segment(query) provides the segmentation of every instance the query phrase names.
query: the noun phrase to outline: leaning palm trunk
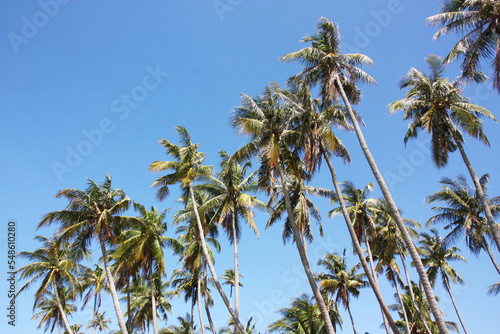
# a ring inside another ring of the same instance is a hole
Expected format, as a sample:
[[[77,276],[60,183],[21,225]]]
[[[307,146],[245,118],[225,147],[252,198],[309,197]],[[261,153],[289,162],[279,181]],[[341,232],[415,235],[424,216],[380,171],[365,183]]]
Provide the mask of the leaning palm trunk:
[[[201,305],[201,273],[198,274],[197,283],[197,297],[198,311],[199,315],[200,327],[202,334],[205,334],[205,327],[203,321],[203,317]]]
[[[70,326],[65,312],[60,299],[59,296],[56,284],[53,281],[54,294],[56,298],[57,306],[59,310],[62,320],[66,329],[69,334],[73,334],[73,332]]]
[[[456,312],[458,318],[465,333],[466,334],[468,334],[460,314],[458,310],[457,306],[453,297],[447,276],[444,276],[444,281],[446,286],[447,292],[448,292],[454,308]]]
[[[203,293],[205,310],[209,323],[212,333],[213,334],[217,334],[214,326],[209,308],[207,296],[208,283],[208,279],[205,273],[204,278],[204,288],[205,286]],[[205,270],[206,272],[206,268],[205,266]],[[237,333],[236,331],[233,333]]]
[[[113,277],[111,271],[109,263],[109,258],[108,258],[106,249],[102,233],[99,233],[99,238],[104,264],[105,270],[109,285],[110,291],[112,297],[113,303],[117,317],[118,323],[122,334],[128,334],[127,330],[121,309],[119,303],[118,297],[117,295]]]
[[[360,260],[362,266],[371,286],[373,291],[382,311],[386,318],[394,334],[398,334],[399,331],[383,299],[377,282],[374,278],[375,275],[372,275],[358,239],[355,232],[345,204],[339,184],[338,184],[335,170],[326,152],[322,143],[320,142],[325,160],[330,170],[333,184],[338,197],[343,216],[353,243],[355,252],[356,252]]]
[[[156,312],[157,312],[156,308],[155,291],[153,275],[153,269],[151,265],[149,276],[151,288],[151,308],[153,327],[153,334],[157,334],[157,317]]]
[[[415,246],[410,236],[400,215],[397,207],[388,188],[382,175],[378,169],[378,167],[368,147],[348,99],[338,76],[335,79],[336,86],[342,97],[355,131],[362,150],[376,180],[380,187],[384,197],[388,204],[392,215],[400,231],[405,244],[410,254],[417,271],[430,307],[438,327],[440,333],[445,334],[449,333],[439,308],[426,272]]]
[[[357,332],[355,326],[354,320],[351,312],[350,307],[351,306],[347,305],[348,314],[349,314],[353,329],[353,333],[356,334],[357,334]]]
[[[95,323],[96,314],[97,312],[96,308],[97,302],[97,294],[94,294],[94,299],[93,314],[92,323]],[[92,334],[96,333],[95,332],[95,327],[92,327]]]
[[[407,333],[411,333],[407,314],[399,288],[399,286],[395,276],[393,275],[393,279],[399,302],[403,313]]]
[[[485,240],[485,249],[489,256],[495,268],[500,275],[500,268],[494,257],[490,247],[489,246]]]
[[[412,283],[408,272],[403,254],[401,250],[400,249],[399,253],[404,270],[407,282],[408,287],[412,301],[416,311],[418,314],[428,334],[432,333],[429,327],[428,326],[427,322],[420,310],[416,301],[415,296],[413,290]]]
[[[294,213],[292,208],[285,176],[281,163],[278,160],[278,170],[280,175],[282,186],[283,195],[285,200],[286,210],[287,210],[289,223],[292,228],[294,240],[296,244],[300,257],[303,266],[317,304],[325,324],[326,334],[335,334],[335,330],[331,321],[328,310],[316,282],[310,267],[306,252],[305,251],[303,243],[301,239],[301,234],[295,221]]]
[[[127,270],[128,279],[127,282],[127,330],[131,331],[132,333],[132,326],[131,307],[131,298],[130,293],[131,295],[130,286],[130,276]]]
[[[188,184],[188,188],[193,206],[193,210],[195,215],[201,242],[203,254],[205,258],[215,284],[216,288],[218,291],[231,316],[234,320],[236,324],[238,329],[242,334],[246,334],[245,329],[236,315],[229,302],[226,295],[223,290],[219,281],[212,263],[210,259],[201,222],[198,211],[191,183]]]
[[[237,202],[233,201],[233,205],[232,226],[233,239],[234,255],[234,260],[235,288],[234,299],[235,297],[234,310],[237,318],[239,315],[239,272],[238,249],[237,243],[236,224],[236,203]],[[234,333],[237,333],[236,322],[235,323]]]

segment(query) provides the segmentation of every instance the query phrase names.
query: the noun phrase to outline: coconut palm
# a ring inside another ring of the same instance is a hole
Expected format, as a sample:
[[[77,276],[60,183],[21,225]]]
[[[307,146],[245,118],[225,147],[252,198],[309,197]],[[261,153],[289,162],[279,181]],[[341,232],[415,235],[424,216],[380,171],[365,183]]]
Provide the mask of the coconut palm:
[[[181,147],[163,139],[160,140],[160,144],[165,147],[167,154],[173,157],[176,161],[156,161],[151,164],[149,170],[155,172],[159,172],[167,170],[173,170],[171,173],[160,177],[153,183],[153,187],[158,188],[157,197],[161,200],[169,194],[169,186],[176,183],[180,183],[182,188],[189,194],[193,207],[193,212],[195,216],[200,238],[203,254],[210,270],[215,285],[231,315],[234,319],[241,332],[244,333],[244,328],[231,306],[220,284],[207,249],[203,228],[194,195],[193,188],[193,182],[200,178],[213,174],[213,167],[202,165],[205,157],[204,153],[198,151],[199,144],[192,144],[190,136],[185,127],[178,125],[175,129],[181,139]]]
[[[82,326],[81,324],[75,324],[71,326],[72,333],[77,334],[85,334],[81,332],[80,331],[80,330]],[[67,330],[63,333],[66,334],[70,333],[71,332],[67,331]]]
[[[251,168],[251,162],[246,162],[242,167],[223,150],[219,152],[221,172],[216,176],[208,175],[208,182],[200,188],[210,193],[211,198],[199,207],[201,212],[214,210],[219,222],[223,227],[228,237],[231,244],[233,245],[235,282],[234,286],[235,294],[234,312],[239,317],[239,280],[238,243],[241,237],[241,227],[240,220],[243,219],[259,238],[259,233],[256,225],[253,219],[255,215],[252,208],[256,207],[261,209],[265,209],[265,204],[260,201],[256,197],[248,194],[257,190],[257,182],[255,181],[256,171],[247,175],[248,168]]]
[[[234,326],[234,321],[230,318],[228,325],[220,329],[219,332],[221,334],[236,334],[233,330]],[[246,329],[246,333],[249,334],[256,334],[255,323],[251,322],[253,321],[253,317],[249,317],[251,318],[247,321]]]
[[[47,226],[55,222],[59,223],[59,234],[66,239],[73,239],[78,248],[86,250],[93,239],[97,239],[101,249],[106,275],[119,325],[122,334],[127,334],[127,330],[117,295],[109,261],[107,245],[115,245],[118,234],[133,223],[138,223],[138,219],[134,217],[121,216],[120,214],[129,208],[132,202],[121,189],[112,189],[111,184],[111,178],[107,175],[101,187],[89,178],[87,190],[83,191],[76,189],[65,189],[58,192],[56,198],[65,198],[70,201],[65,210],[51,212],[44,216],[38,227]]]
[[[42,242],[42,246],[32,252],[26,251],[20,252],[18,256],[26,259],[30,262],[16,271],[16,273],[20,273],[19,280],[27,279],[28,280],[19,290],[15,296],[27,289],[36,282],[41,280],[41,284],[35,294],[34,308],[36,308],[39,302],[45,293],[50,292],[55,297],[60,317],[68,333],[73,334],[67,318],[64,305],[64,301],[60,297],[59,291],[66,287],[68,294],[65,298],[74,298],[75,294],[80,288],[77,276],[82,266],[77,262],[82,259],[85,252],[74,247],[60,238],[49,238],[41,236],[36,236],[35,240]]]
[[[178,316],[177,318],[179,322],[179,325],[172,325],[166,328],[162,328],[159,332],[159,334],[193,334],[197,333],[196,328],[196,326],[193,327],[191,326],[192,322],[192,317],[188,314],[187,313],[185,317]]]
[[[314,296],[324,320],[328,334],[334,334],[335,330],[331,323],[327,308],[315,281],[304,245],[301,239],[301,234],[297,225],[291,202],[285,168],[298,178],[304,169],[298,168],[297,157],[291,150],[291,146],[298,141],[300,133],[290,128],[290,119],[298,113],[286,106],[286,97],[279,85],[274,84],[265,88],[263,95],[255,98],[242,94],[241,106],[236,109],[232,119],[232,124],[239,132],[251,136],[251,140],[234,154],[234,159],[238,161],[247,160],[254,156],[260,156],[260,183],[265,185],[270,189],[274,189],[274,185],[279,178],[288,216],[288,220],[293,232],[293,237],[303,266]]]
[[[230,287],[230,301],[232,298],[232,291],[236,284],[236,280],[235,273],[233,269],[227,268],[224,274],[225,275],[221,275],[220,278],[225,280],[226,281],[221,284],[224,285],[229,285]],[[244,287],[242,283],[241,283],[238,278],[238,284],[240,287]],[[238,274],[240,278],[245,277],[241,274]]]
[[[460,249],[456,247],[447,247],[446,241],[441,237],[436,229],[432,229],[430,234],[428,233],[422,233],[420,242],[421,246],[420,251],[422,255],[422,261],[427,268],[428,266],[428,275],[433,285],[434,284],[440,272],[443,284],[449,294],[458,317],[464,331],[467,334],[467,331],[464,324],[452,294],[450,284],[450,278],[453,283],[465,284],[463,280],[453,267],[448,262],[457,260],[466,262],[465,258],[457,253]]]
[[[440,57],[432,55],[426,58],[430,70],[430,74],[425,74],[413,68],[409,72],[401,81],[401,88],[409,87],[410,89],[405,98],[395,102],[388,107],[390,113],[400,110],[405,110],[404,120],[410,120],[409,128],[404,139],[405,143],[410,139],[417,137],[420,130],[424,130],[432,135],[431,149],[434,162],[438,168],[443,167],[448,163],[449,153],[458,149],[474,183],[483,207],[491,233],[500,250],[500,231],[495,223],[494,219],[478,178],[465,152],[462,144],[464,140],[459,128],[466,132],[470,136],[478,139],[489,147],[489,142],[482,128],[483,124],[481,117],[495,118],[487,109],[470,103],[461,93],[456,84],[443,77],[445,71],[445,67]]]
[[[101,313],[97,313],[97,314],[93,319],[89,321],[89,324],[87,328],[92,328],[93,330],[97,328],[99,332],[106,331],[109,329],[109,324],[111,323],[111,319],[107,318],[105,318],[105,312]]]
[[[500,91],[500,42],[499,38],[500,28],[499,16],[500,10],[500,5],[497,1],[485,0],[446,0],[441,9],[441,13],[427,18],[427,21],[430,25],[443,27],[433,36],[436,41],[440,36],[455,32],[463,35],[459,42],[454,46],[444,61],[447,63],[451,62],[458,58],[464,58],[461,66],[463,79],[482,82],[485,78],[479,71],[479,61],[482,57],[491,61],[491,66],[493,70],[493,87]]]
[[[403,239],[414,263],[431,306],[432,312],[438,323],[440,330],[443,334],[448,332],[442,317],[429,281],[425,273],[425,269],[421,263],[417,250],[405,228],[404,222],[399,214],[397,206],[393,199],[388,187],[369,149],[358,122],[358,117],[354,112],[350,102],[359,102],[360,93],[356,86],[356,82],[375,83],[374,79],[365,72],[358,68],[359,65],[369,65],[374,64],[370,58],[361,54],[340,54],[341,45],[340,36],[337,24],[323,17],[317,22],[318,33],[304,38],[302,42],[312,42],[312,46],[293,52],[282,57],[282,61],[295,61],[305,64],[305,69],[297,75],[312,84],[320,84],[323,101],[337,101],[340,95],[343,101],[362,150],[385,199],[388,203],[397,225],[402,232]],[[391,317],[389,311],[383,310],[389,321]],[[381,296],[376,294],[380,304],[384,305]],[[391,324],[393,331],[398,331],[395,325]],[[344,213],[344,217],[347,221],[348,214]]]
[[[277,311],[282,317],[272,323],[268,327],[268,332],[286,333],[313,334],[323,334],[327,333],[323,319],[316,303],[314,303],[314,299],[306,294],[301,294],[299,297],[294,299],[289,307],[282,308]],[[338,324],[341,328],[342,321],[338,312],[337,305],[332,301],[325,297],[325,302],[328,306],[330,322],[335,325],[335,328]]]
[[[328,253],[322,259],[318,261],[318,265],[323,267],[327,271],[324,273],[318,273],[316,276],[320,284],[321,289],[331,296],[337,304],[342,304],[347,311],[350,317],[354,333],[357,334],[354,321],[350,307],[350,297],[358,298],[360,288],[368,287],[368,282],[364,280],[365,274],[357,274],[357,272],[361,266],[359,263],[348,269],[346,261],[346,249],[344,249],[342,256],[336,253]]]
[[[497,262],[487,241],[486,236],[491,236],[484,217],[481,202],[476,191],[469,186],[465,177],[460,175],[455,180],[444,177],[440,181],[442,188],[435,193],[426,197],[427,205],[438,201],[443,203],[447,206],[441,207],[432,207],[431,209],[438,213],[427,221],[427,225],[434,225],[440,223],[444,223],[447,230],[451,230],[445,238],[454,241],[461,236],[465,234],[465,239],[467,246],[472,253],[477,255],[481,250],[485,250],[488,254],[496,270],[500,275],[500,267]],[[494,215],[499,213],[500,205],[500,196],[488,199],[488,203]],[[484,174],[479,181],[484,192],[487,193],[486,188],[489,181],[489,174]]]
[[[82,291],[87,291],[83,300],[82,311],[89,301],[93,298],[93,320],[98,313],[101,303],[101,296],[103,291],[108,292],[110,291],[108,285],[106,281],[106,274],[102,267],[95,263],[94,270],[87,268],[79,277],[80,283],[82,287]],[[92,333],[94,334],[94,327],[92,327]]]
[[[44,332],[50,331],[52,333],[57,325],[59,334],[61,331],[61,326],[64,326],[59,308],[58,300],[53,292],[48,290],[44,292],[35,308],[38,312],[33,315],[32,320],[36,320],[40,319],[40,322],[37,328],[41,328],[44,324]],[[68,291],[66,287],[62,286],[57,292],[63,309],[66,315],[70,315],[77,310],[76,306],[70,302],[75,299],[70,297],[75,295]]]

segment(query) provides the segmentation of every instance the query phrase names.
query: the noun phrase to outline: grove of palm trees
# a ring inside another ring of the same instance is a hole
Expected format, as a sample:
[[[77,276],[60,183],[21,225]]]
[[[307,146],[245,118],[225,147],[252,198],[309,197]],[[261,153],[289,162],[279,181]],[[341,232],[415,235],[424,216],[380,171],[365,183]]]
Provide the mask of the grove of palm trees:
[[[117,58],[101,58],[113,62],[108,73],[99,72],[100,86],[127,68],[127,58],[142,55],[151,63],[138,69],[132,85],[116,90],[104,118],[90,111],[79,120],[85,139],[62,146],[66,154],[46,167],[55,174],[55,181],[18,181],[23,184],[12,196],[26,196],[21,205],[5,202],[8,213],[16,223],[16,327],[9,325],[8,331],[59,333],[182,334],[234,333],[373,334],[433,334],[494,332],[500,325],[498,317],[500,288],[500,219],[498,102],[500,87],[500,2],[485,0],[445,0],[441,3],[393,1],[386,3],[353,5],[307,2],[297,4],[261,2],[257,11],[255,2],[217,1],[207,5],[214,11],[211,22],[192,4],[123,5],[123,22],[108,23],[95,34],[119,36],[122,43],[102,45],[104,49],[124,48]],[[48,33],[73,7],[53,2],[58,10],[40,36],[24,44],[19,56],[45,39]],[[53,145],[79,131],[69,128],[58,140],[50,129],[38,145]],[[281,9],[285,15],[267,28],[249,20],[249,16],[269,23]],[[107,11],[76,4],[93,13],[99,25]],[[89,57],[78,58],[79,67],[101,51],[99,47],[87,50]],[[67,114],[52,115],[51,125],[70,121]],[[60,64],[68,62],[64,71],[73,71],[77,60],[60,59]],[[160,6],[166,5],[170,21],[162,21]],[[246,59],[252,59],[280,70],[274,72]],[[81,85],[93,80],[78,71]],[[231,108],[213,110],[217,103],[230,103]],[[91,96],[101,93],[82,88],[81,94]],[[78,102],[77,90],[65,93]],[[120,36],[113,25],[129,31]],[[154,46],[158,35],[166,45]],[[40,182],[47,182],[42,195]],[[156,22],[166,29],[157,31]]]

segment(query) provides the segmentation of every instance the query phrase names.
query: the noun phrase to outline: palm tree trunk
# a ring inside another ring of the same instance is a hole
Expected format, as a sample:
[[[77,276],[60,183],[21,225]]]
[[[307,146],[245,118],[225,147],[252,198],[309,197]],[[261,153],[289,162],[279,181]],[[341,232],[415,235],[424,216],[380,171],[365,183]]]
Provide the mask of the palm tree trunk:
[[[128,277],[127,286],[127,328],[128,331],[132,332],[132,328],[131,323],[132,319],[131,312],[131,305],[130,286],[130,276],[128,272],[127,273]]]
[[[72,331],[70,326],[65,312],[61,302],[55,282],[53,282],[54,294],[56,298],[58,308],[63,322],[66,329],[69,334],[73,334],[73,331]]]
[[[203,296],[204,298],[204,303],[205,309],[210,326],[212,333],[213,334],[217,334],[214,326],[209,308],[207,296],[208,284],[208,278],[206,274],[206,263],[205,263],[204,286]]]
[[[371,272],[355,232],[345,204],[339,184],[338,184],[335,170],[326,152],[322,143],[320,143],[323,153],[331,174],[332,180],[346,224],[354,246],[354,249],[358,256],[377,300],[394,334],[399,334],[399,331],[383,299],[377,282]]]
[[[153,334],[157,334],[157,316],[156,311],[157,313],[156,301],[155,290],[153,274],[153,268],[151,264],[150,266],[149,279],[150,280],[151,290],[151,307],[153,327]]]
[[[353,333],[356,334],[357,334],[357,332],[355,326],[354,320],[352,315],[351,312],[349,304],[347,304],[347,306],[348,314],[349,314],[353,329]]]
[[[301,239],[301,234],[297,226],[292,208],[287,185],[284,171],[280,161],[278,161],[278,170],[280,175],[285,203],[288,215],[288,219],[293,232],[293,235],[300,257],[303,266],[320,312],[325,323],[325,327],[327,334],[335,334],[335,330],[332,324],[326,305],[318,287],[309,265],[307,254],[305,253],[304,246]]]
[[[410,326],[407,313],[403,301],[399,288],[399,285],[395,276],[393,272],[392,276],[395,287],[400,305],[402,310],[406,327],[407,331],[407,333],[411,333]]]
[[[202,311],[201,304],[201,272],[198,273],[197,284],[197,300],[199,317],[200,325],[201,330],[202,334],[205,334],[205,327],[204,327]]]
[[[444,280],[446,288],[449,294],[453,305],[462,327],[464,330],[465,334],[468,334],[460,314],[458,310],[457,306],[453,297],[452,294],[447,276],[444,276]]]
[[[94,301],[93,312],[93,316],[92,320],[93,319],[92,323],[94,324],[95,323],[96,313],[97,296],[96,292],[95,294],[94,292]],[[92,328],[92,334],[96,333],[95,332],[95,328],[93,326]]]
[[[219,281],[212,263],[210,259],[206,243],[203,229],[199,215],[197,206],[195,200],[193,191],[191,183],[190,185],[189,183],[188,188],[193,206],[193,210],[195,215],[202,246],[202,250],[210,271],[216,287],[222,299],[228,310],[235,322],[241,334],[246,334],[245,329],[229,303],[229,301],[222,288]]]
[[[99,232],[99,240],[103,257],[104,265],[106,274],[108,281],[113,303],[117,317],[118,323],[122,334],[128,334],[122,312],[120,307],[118,298],[114,282],[109,263],[109,258],[108,258],[106,249],[103,237],[101,232]]]
[[[451,134],[459,150],[463,160],[467,168],[476,188],[477,193],[480,199],[493,239],[496,244],[498,249],[500,250],[500,229],[497,225],[491,212],[491,210],[487,202],[483,189],[475,172],[469,160],[461,143],[458,139],[455,133],[455,126],[449,117],[445,117],[448,124],[451,128]]]
[[[235,284],[235,292],[234,297],[235,295],[234,311],[237,317],[239,317],[239,272],[238,249],[237,241],[236,226],[236,209],[237,205],[235,201],[233,201],[233,207],[232,224],[233,238],[234,258],[234,262]],[[235,324],[234,333],[237,333],[236,322]]]
[[[485,249],[487,252],[495,268],[500,275],[500,268],[494,257],[490,247],[489,246],[485,240]]]
[[[422,313],[421,312],[416,300],[413,290],[412,282],[410,278],[409,273],[406,266],[405,259],[401,250],[400,249],[399,253],[404,270],[410,295],[414,306],[428,334],[432,334],[432,333]]]
[[[367,161],[389,207],[393,217],[400,231],[405,244],[409,252],[417,271],[430,307],[438,327],[440,333],[445,334],[449,333],[439,308],[429,280],[416,248],[407,230],[396,205],[382,175],[378,169],[378,167],[370,151],[351,106],[338,76],[335,79],[337,88],[341,94],[357,136],[359,143]]]

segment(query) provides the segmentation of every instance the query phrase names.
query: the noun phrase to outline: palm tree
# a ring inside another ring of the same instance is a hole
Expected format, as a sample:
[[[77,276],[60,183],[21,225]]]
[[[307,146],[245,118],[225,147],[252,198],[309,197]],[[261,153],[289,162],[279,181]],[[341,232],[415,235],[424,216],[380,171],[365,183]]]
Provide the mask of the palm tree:
[[[230,318],[228,325],[220,329],[219,332],[221,334],[235,334],[235,333],[232,328],[234,328],[234,321],[231,319]],[[250,318],[247,323],[246,328],[246,333],[249,334],[256,334],[255,323],[252,323],[253,317],[250,317]]]
[[[49,225],[56,221],[60,224],[59,233],[64,239],[73,239],[80,249],[86,250],[94,238],[99,241],[107,279],[119,325],[122,334],[127,334],[127,330],[119,302],[112,274],[106,245],[114,245],[118,234],[133,223],[138,223],[138,219],[134,217],[120,216],[119,214],[127,210],[132,202],[121,189],[112,189],[110,176],[106,175],[106,179],[100,187],[92,180],[88,178],[88,188],[84,191],[76,189],[65,189],[58,192],[56,198],[65,198],[70,201],[65,210],[51,212],[44,216],[38,227]]]
[[[84,297],[82,308],[82,311],[91,298],[93,298],[93,320],[98,313],[101,303],[101,295],[103,291],[110,293],[109,287],[106,281],[106,274],[104,270],[97,264],[95,264],[94,270],[87,268],[79,277],[82,288],[82,292],[88,290]],[[94,327],[92,327],[92,333],[94,334]]]
[[[200,187],[210,194],[211,198],[200,207],[200,212],[216,210],[216,215],[220,224],[223,226],[231,244],[233,245],[234,258],[235,298],[234,310],[236,315],[239,316],[239,276],[238,245],[241,235],[241,229],[239,217],[244,219],[257,236],[259,237],[258,229],[253,220],[254,214],[252,207],[256,207],[261,209],[265,208],[265,204],[247,193],[257,191],[257,183],[254,179],[257,171],[251,173],[247,176],[247,170],[251,167],[251,163],[247,162],[242,166],[234,160],[230,160],[230,156],[223,150],[219,152],[221,172],[216,176],[208,175],[208,182]]]
[[[85,334],[81,332],[80,331],[80,330],[82,326],[81,324],[75,324],[71,326],[71,331],[75,334]],[[71,332],[70,332],[66,330],[64,333],[65,334],[71,333]]]
[[[421,234],[421,246],[420,251],[423,257],[422,261],[428,268],[428,275],[433,285],[437,277],[438,273],[440,273],[443,284],[449,294],[458,317],[464,331],[467,334],[467,331],[465,327],[452,294],[450,284],[450,278],[453,283],[465,284],[463,280],[456,270],[450,266],[449,261],[459,260],[466,262],[465,258],[457,253],[460,249],[456,247],[447,247],[446,241],[441,237],[436,229],[432,229],[431,234],[425,233]]]
[[[97,313],[97,314],[90,322],[89,320],[89,324],[87,328],[92,328],[94,333],[94,329],[97,328],[100,332],[105,331],[109,329],[109,324],[111,323],[111,319],[107,318],[105,318],[105,312],[101,313]]]
[[[296,142],[300,136],[300,132],[290,129],[290,120],[296,113],[282,102],[287,100],[280,86],[274,83],[271,87],[266,87],[263,95],[254,99],[242,93],[242,103],[235,111],[232,121],[233,127],[237,128],[239,132],[251,136],[251,140],[233,155],[236,161],[247,160],[254,156],[260,155],[261,164],[260,169],[260,184],[267,183],[268,188],[273,190],[278,176],[280,181],[285,202],[288,219],[299,255],[314,296],[324,320],[328,334],[334,334],[335,330],[331,323],[327,308],[315,281],[314,276],[311,270],[306,250],[301,238],[301,233],[297,225],[291,202],[285,167],[297,177],[302,173],[303,169],[299,168],[297,164],[298,157],[291,150],[290,144]]]
[[[463,57],[463,61],[461,65],[462,71],[462,79],[484,82],[484,75],[478,71],[480,58],[492,59],[491,65],[494,73],[493,82],[493,87],[500,91],[500,42],[499,38],[500,28],[499,16],[500,10],[500,5],[497,1],[483,0],[446,0],[442,6],[441,13],[427,18],[427,21],[430,25],[443,27],[433,36],[436,41],[440,36],[455,32],[466,34],[460,40],[452,49],[444,61],[447,63],[452,62],[458,57]]]
[[[431,149],[434,162],[438,168],[444,167],[448,162],[449,153],[458,149],[474,183],[483,207],[491,233],[500,250],[500,230],[496,225],[479,180],[465,152],[462,144],[463,140],[462,134],[459,129],[460,128],[472,137],[476,138],[485,144],[489,146],[489,142],[482,129],[483,123],[480,118],[484,116],[496,120],[494,116],[485,108],[469,103],[469,100],[463,97],[456,83],[450,83],[448,79],[444,78],[445,66],[440,57],[432,55],[426,58],[430,71],[427,75],[413,68],[409,72],[401,81],[401,88],[409,87],[410,89],[405,98],[395,102],[388,107],[390,113],[400,110],[405,110],[404,120],[410,119],[409,128],[404,139],[405,143],[412,138],[416,138],[420,130],[425,130],[432,135]]]
[[[477,255],[481,250],[485,250],[488,254],[496,270],[500,275],[500,267],[496,261],[485,237],[490,235],[485,219],[482,215],[484,211],[479,198],[477,192],[470,188],[464,176],[458,176],[456,181],[445,177],[441,179],[442,189],[435,193],[426,197],[427,204],[438,202],[442,202],[447,206],[443,207],[432,207],[431,210],[439,212],[428,220],[427,225],[434,225],[438,223],[445,223],[445,229],[451,230],[445,238],[454,241],[465,233],[465,239],[467,246],[472,253]],[[493,214],[498,214],[500,207],[500,196],[488,199],[488,204],[491,209]],[[489,175],[486,174],[481,177],[480,183],[485,193],[489,180]]]
[[[50,330],[51,334],[57,325],[60,334],[61,331],[61,325],[64,326],[57,299],[53,292],[48,290],[44,292],[35,308],[40,311],[33,315],[32,320],[36,320],[40,319],[40,322],[37,328],[41,328],[44,324],[44,332]],[[74,300],[69,298],[75,294],[68,291],[64,286],[57,291],[62,307],[66,315],[70,315],[78,309],[75,305],[69,302]]]
[[[42,242],[42,246],[33,252],[24,251],[20,252],[18,256],[22,258],[26,258],[30,263],[17,270],[16,273],[21,273],[19,278],[28,280],[17,292],[16,296],[28,288],[34,283],[41,280],[41,284],[35,294],[34,308],[36,308],[39,302],[45,293],[50,292],[55,297],[60,317],[68,333],[73,334],[68,321],[64,306],[66,298],[74,298],[76,291],[79,291],[80,287],[77,276],[82,267],[77,262],[81,260],[84,254],[81,250],[75,249],[72,245],[54,237],[50,238],[36,235],[35,240]],[[66,286],[68,294],[64,299],[60,298],[59,290],[63,290]]]
[[[179,322],[179,326],[173,325],[170,326],[166,328],[162,328],[159,332],[159,334],[194,334],[198,331],[196,331],[196,326],[192,327],[192,317],[188,314],[187,313],[185,317],[178,316],[177,318]]]
[[[347,310],[350,317],[354,333],[357,334],[354,321],[350,308],[350,300],[351,296],[357,298],[359,295],[359,289],[368,286],[368,282],[364,281],[365,274],[359,274],[355,273],[360,269],[360,264],[358,263],[348,270],[346,260],[346,249],[344,249],[342,257],[336,253],[328,253],[322,259],[318,261],[318,265],[322,266],[327,271],[324,273],[320,273],[316,274],[317,279],[319,280],[321,289],[333,297],[337,304],[341,303],[345,308]]]
[[[306,334],[323,334],[327,333],[323,319],[316,303],[314,303],[314,299],[306,294],[301,294],[299,297],[294,299],[289,307],[282,308],[277,311],[282,317],[272,323],[268,327],[268,332],[272,333],[274,332],[291,334],[293,333]],[[341,326],[342,321],[338,312],[337,305],[332,301],[325,297],[325,302],[328,306],[329,312],[329,317],[332,324]]]
[[[356,66],[367,64],[374,64],[370,58],[361,54],[340,54],[341,44],[337,24],[323,17],[318,22],[318,33],[304,38],[302,42],[312,42],[312,46],[293,52],[282,57],[281,61],[297,61],[305,64],[305,69],[297,75],[312,84],[320,83],[323,101],[337,101],[339,96],[342,98],[352,125],[357,136],[361,148],[385,199],[388,203],[397,225],[402,233],[403,239],[414,263],[431,306],[432,312],[439,325],[440,332],[444,334],[448,332],[442,317],[429,281],[427,277],[416,248],[405,228],[404,222],[399,214],[397,206],[393,199],[388,187],[369,149],[360,127],[357,116],[352,109],[351,102],[359,101],[360,93],[356,86],[356,82],[375,83],[374,79]],[[380,304],[385,305],[380,295],[375,292]],[[391,321],[390,313],[384,309],[385,316]],[[369,271],[368,266],[361,261],[364,269],[366,265],[365,271]],[[398,331],[395,325],[391,324],[393,331]],[[348,215],[345,211],[343,217],[347,220]],[[340,190],[336,190],[339,195]]]
[[[169,247],[174,249],[178,253],[182,248],[176,239],[171,238],[164,235],[167,230],[167,224],[164,220],[168,209],[160,213],[152,205],[151,210],[147,210],[144,206],[137,204],[136,206],[140,213],[140,223],[129,230],[123,231],[119,238],[120,240],[120,247],[117,253],[118,258],[122,254],[128,254],[131,258],[133,265],[133,271],[142,270],[144,277],[149,277],[151,292],[150,297],[153,311],[152,316],[153,328],[154,334],[157,334],[155,285],[153,279],[154,272],[159,276],[166,275],[166,268],[164,252],[164,248]]]
[[[224,285],[229,285],[230,287],[230,301],[232,298],[232,291],[236,284],[236,280],[235,273],[233,269],[227,268],[224,274],[225,275],[221,275],[220,278],[225,280],[226,281],[221,284]],[[242,283],[241,283],[238,278],[238,284],[240,287],[244,287]],[[241,274],[239,274],[239,277],[245,277]]]
[[[241,333],[244,334],[244,328],[231,306],[219,282],[207,249],[203,228],[194,195],[193,188],[193,182],[198,179],[213,174],[213,167],[202,165],[205,157],[204,153],[197,151],[200,144],[192,144],[190,136],[185,127],[178,125],[175,129],[181,139],[182,146],[178,146],[164,139],[160,139],[160,144],[166,148],[167,154],[173,157],[176,161],[156,161],[151,164],[149,170],[154,172],[158,172],[168,170],[173,170],[173,172],[157,179],[152,186],[158,188],[157,197],[161,200],[169,194],[169,186],[178,182],[181,183],[181,187],[189,193],[193,207],[193,212],[195,216],[200,238],[203,254],[206,260],[216,287],[231,315],[234,319]]]

